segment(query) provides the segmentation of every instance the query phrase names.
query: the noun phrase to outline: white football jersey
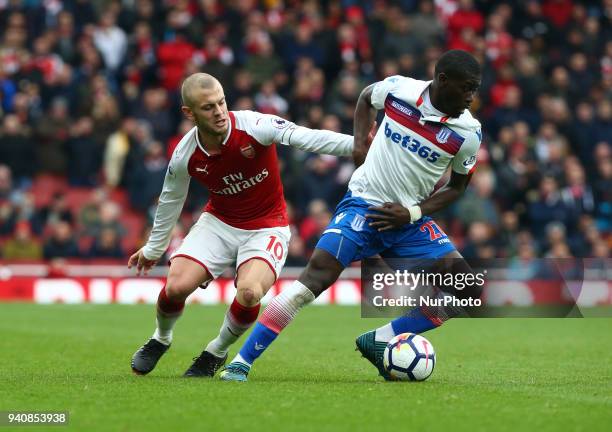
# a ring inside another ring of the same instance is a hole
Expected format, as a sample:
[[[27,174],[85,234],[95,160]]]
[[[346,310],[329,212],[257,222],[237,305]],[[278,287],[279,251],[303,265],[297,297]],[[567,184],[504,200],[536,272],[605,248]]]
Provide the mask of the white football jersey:
[[[396,202],[407,208],[421,202],[431,194],[436,184],[451,165],[452,170],[460,174],[467,174],[474,168],[481,139],[480,123],[466,110],[459,118],[451,118],[438,111],[432,106],[428,96],[430,82],[422,81],[400,76],[392,76],[375,84],[371,98],[373,106],[377,109],[384,109],[385,114],[367,155],[365,163],[353,173],[349,186],[353,196],[359,197],[373,204],[381,204],[385,202]]]

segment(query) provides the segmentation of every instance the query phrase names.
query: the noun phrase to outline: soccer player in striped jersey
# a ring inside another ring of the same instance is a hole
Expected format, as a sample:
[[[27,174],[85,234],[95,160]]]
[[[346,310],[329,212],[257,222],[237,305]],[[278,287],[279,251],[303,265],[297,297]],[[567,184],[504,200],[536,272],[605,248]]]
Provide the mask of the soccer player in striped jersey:
[[[275,297],[266,308],[237,356],[220,375],[222,379],[230,381],[245,381],[253,363],[292,320],[300,309],[311,302],[331,285],[351,262],[379,254],[384,259],[413,258],[430,260],[435,264],[428,270],[440,272],[472,272],[447,236],[429,215],[442,209],[458,199],[464,192],[474,169],[481,140],[481,125],[468,111],[481,80],[480,66],[475,58],[465,51],[453,50],[442,55],[436,64],[434,81],[422,81],[400,76],[393,76],[369,86],[362,91],[356,107],[354,123],[354,159],[366,161],[353,173],[347,194],[337,207],[329,225],[323,234],[305,270],[293,285]],[[382,364],[382,355],[387,341],[397,334],[408,332],[420,333],[436,327],[459,311],[447,309],[441,313],[423,308],[417,308],[382,327],[359,336],[356,341],[358,350],[388,379]],[[384,119],[368,151],[366,139],[373,110],[384,110]],[[471,285],[462,290],[451,289],[452,296],[479,298],[482,290],[476,285]],[[447,184],[432,194],[434,187],[450,166],[451,174]]]

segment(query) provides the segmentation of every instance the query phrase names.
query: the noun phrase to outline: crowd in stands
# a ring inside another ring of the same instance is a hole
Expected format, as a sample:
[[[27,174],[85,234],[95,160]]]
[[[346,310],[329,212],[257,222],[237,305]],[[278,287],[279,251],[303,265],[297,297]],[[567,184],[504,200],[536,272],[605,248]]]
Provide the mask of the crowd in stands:
[[[535,0],[503,1],[451,0],[331,0],[325,1],[255,0],[0,0],[0,250],[2,259],[103,258],[124,259],[146,240],[169,158],[180,137],[193,126],[181,117],[179,87],[183,77],[200,70],[216,76],[224,86],[230,110],[250,109],[279,115],[302,125],[352,134],[353,111],[360,91],[370,83],[395,74],[430,80],[436,59],[447,49],[465,49],[476,55],[483,67],[482,88],[471,110],[483,125],[483,141],[476,172],[463,199],[435,217],[466,257],[601,257],[610,257],[612,237],[612,1]],[[305,154],[284,146],[278,148],[293,232],[287,265],[303,265],[344,192],[354,166],[349,159]],[[175,247],[207,201],[207,191],[193,183],[171,246]]]

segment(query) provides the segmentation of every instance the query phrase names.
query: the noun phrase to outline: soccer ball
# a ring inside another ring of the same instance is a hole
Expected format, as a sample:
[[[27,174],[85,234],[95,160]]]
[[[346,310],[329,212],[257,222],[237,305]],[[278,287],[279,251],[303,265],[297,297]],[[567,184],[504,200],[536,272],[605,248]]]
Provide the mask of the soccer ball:
[[[384,352],[383,362],[385,370],[389,373],[392,379],[404,381],[422,381],[428,378],[432,374],[435,364],[435,352],[431,343],[422,336],[411,333],[404,333],[396,336],[388,342]]]

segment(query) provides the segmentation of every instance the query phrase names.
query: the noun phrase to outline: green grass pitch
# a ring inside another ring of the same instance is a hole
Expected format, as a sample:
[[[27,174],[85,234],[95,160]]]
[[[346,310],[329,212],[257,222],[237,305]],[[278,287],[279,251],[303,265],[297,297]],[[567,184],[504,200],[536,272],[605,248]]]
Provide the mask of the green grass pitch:
[[[218,330],[225,307],[189,306],[176,328],[173,346],[149,377],[132,376],[129,364],[132,353],[153,333],[154,306],[125,306],[0,304],[0,410],[68,410],[71,416],[68,427],[46,427],[47,430],[178,431],[190,430],[240,431],[360,431],[365,430],[422,431],[522,431],[609,430],[612,420],[612,319],[457,319],[426,335],[438,352],[436,370],[428,381],[420,383],[387,383],[378,378],[374,369],[354,351],[354,337],[384,322],[378,319],[360,319],[359,307],[307,307],[258,362],[246,383],[228,383],[213,379],[185,379],[180,376]],[[38,425],[29,430],[46,430]]]

